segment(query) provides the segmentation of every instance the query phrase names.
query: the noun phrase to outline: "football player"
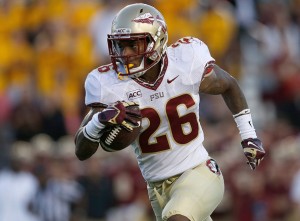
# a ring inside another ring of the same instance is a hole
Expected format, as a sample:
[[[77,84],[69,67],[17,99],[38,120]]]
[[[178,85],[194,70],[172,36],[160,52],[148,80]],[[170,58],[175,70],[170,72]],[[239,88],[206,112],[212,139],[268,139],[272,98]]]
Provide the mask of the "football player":
[[[150,5],[138,3],[129,5],[120,10],[112,22],[111,34],[108,34],[108,45],[112,63],[99,67],[88,74],[85,83],[85,104],[92,108],[83,121],[75,137],[76,149],[76,155],[81,160],[87,159],[97,151],[102,131],[109,125],[119,124],[129,131],[141,122],[143,130],[131,145],[135,154],[142,174],[147,183],[149,198],[157,220],[178,221],[190,221],[211,220],[210,216],[221,201],[224,193],[224,183],[221,170],[215,160],[211,158],[202,143],[204,138],[203,131],[199,122],[199,108],[201,108],[199,92],[210,94],[220,94],[233,115],[241,136],[241,144],[249,166],[253,171],[258,166],[265,154],[261,141],[257,137],[251,118],[251,114],[244,96],[236,80],[229,74],[216,65],[205,43],[195,37],[185,37],[168,46],[167,26],[161,13]],[[127,107],[131,105],[139,105],[139,111],[127,111]]]

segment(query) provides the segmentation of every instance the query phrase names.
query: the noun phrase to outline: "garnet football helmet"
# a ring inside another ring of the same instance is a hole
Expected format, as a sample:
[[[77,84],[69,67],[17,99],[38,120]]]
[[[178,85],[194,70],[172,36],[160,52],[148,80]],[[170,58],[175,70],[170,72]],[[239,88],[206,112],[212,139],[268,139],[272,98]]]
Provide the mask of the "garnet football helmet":
[[[108,34],[108,45],[112,63],[115,70],[119,76],[128,76],[134,78],[141,76],[148,70],[158,63],[165,52],[167,47],[168,36],[166,23],[161,13],[153,7],[146,4],[138,3],[129,5],[120,10],[112,22],[111,34]],[[137,44],[138,47],[135,54],[131,55],[123,55],[121,41],[140,41],[144,44]],[[137,59],[141,60],[139,66],[137,66],[131,63],[132,59]]]

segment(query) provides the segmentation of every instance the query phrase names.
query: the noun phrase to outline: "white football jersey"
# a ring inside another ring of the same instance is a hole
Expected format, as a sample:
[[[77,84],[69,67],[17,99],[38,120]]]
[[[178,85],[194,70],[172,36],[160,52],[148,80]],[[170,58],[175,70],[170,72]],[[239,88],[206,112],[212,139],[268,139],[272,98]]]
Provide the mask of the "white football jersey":
[[[152,182],[163,180],[167,178],[181,173],[198,165],[208,158],[208,154],[202,143],[204,138],[203,132],[199,120],[199,107],[200,101],[199,92],[199,88],[203,75],[208,64],[214,61],[206,45],[197,38],[186,37],[181,39],[174,44],[168,47],[166,55],[163,59],[163,63],[160,76],[155,83],[151,84],[145,83],[137,79],[133,79],[129,78],[120,80],[111,65],[102,66],[92,71],[87,77],[85,84],[86,95],[85,100],[86,105],[94,103],[103,103],[107,104],[120,100],[129,100],[139,103],[142,115],[142,130],[137,140],[131,145],[136,155],[140,169],[145,180]]]

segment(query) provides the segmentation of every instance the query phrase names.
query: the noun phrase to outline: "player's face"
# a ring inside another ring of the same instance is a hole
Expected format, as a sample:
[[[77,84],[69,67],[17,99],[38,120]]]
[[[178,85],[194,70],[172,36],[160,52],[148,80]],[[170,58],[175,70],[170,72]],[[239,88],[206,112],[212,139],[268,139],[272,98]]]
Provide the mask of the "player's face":
[[[116,48],[119,54],[129,59],[125,61],[122,61],[126,64],[133,64],[128,66],[130,66],[130,68],[138,67],[140,64],[143,58],[142,52],[143,54],[146,48],[145,41],[143,40],[121,40],[116,42]]]

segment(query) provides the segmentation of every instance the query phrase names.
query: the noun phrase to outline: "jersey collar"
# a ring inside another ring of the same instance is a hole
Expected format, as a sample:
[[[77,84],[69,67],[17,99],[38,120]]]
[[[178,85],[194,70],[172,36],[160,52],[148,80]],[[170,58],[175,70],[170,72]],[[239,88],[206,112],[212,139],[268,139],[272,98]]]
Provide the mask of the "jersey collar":
[[[147,82],[140,78],[134,78],[133,80],[137,83],[144,87],[152,90],[156,90],[160,85],[163,79],[167,69],[168,65],[168,58],[166,53],[162,58],[163,61],[161,67],[160,73],[158,77],[155,82],[151,83]]]

